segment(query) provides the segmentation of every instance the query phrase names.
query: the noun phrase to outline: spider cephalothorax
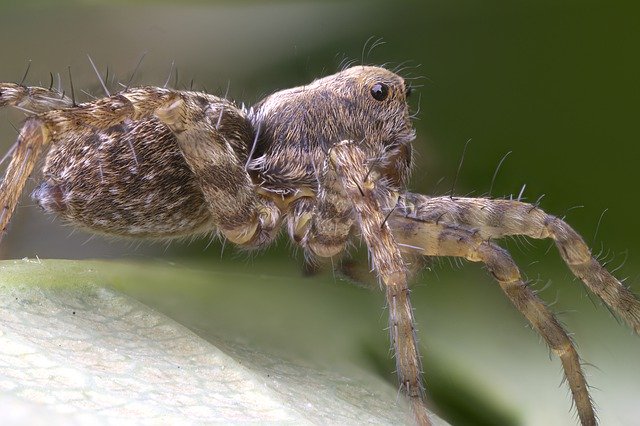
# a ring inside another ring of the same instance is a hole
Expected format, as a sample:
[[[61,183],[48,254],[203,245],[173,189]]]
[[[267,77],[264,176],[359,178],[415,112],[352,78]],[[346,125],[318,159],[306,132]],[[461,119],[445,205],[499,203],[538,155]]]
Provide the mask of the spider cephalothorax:
[[[244,248],[264,247],[272,242],[282,227],[310,258],[341,257],[350,240],[360,236],[369,250],[372,265],[385,292],[389,315],[389,326],[401,389],[410,399],[418,423],[429,424],[421,378],[421,364],[416,341],[408,285],[409,257],[453,256],[485,264],[515,306],[560,358],[582,424],[590,425],[597,423],[579,358],[572,341],[551,312],[522,279],[509,253],[491,240],[512,235],[554,239],[563,259],[578,278],[638,333],[640,329],[640,304],[637,298],[594,259],[581,237],[561,219],[547,214],[536,206],[517,201],[482,198],[430,197],[406,191],[414,134],[406,100],[410,89],[401,77],[380,67],[357,66],[300,87],[274,93],[247,111],[225,99],[203,93],[155,87],[130,88],[81,105],[56,91],[0,82],[0,106],[19,106],[28,116],[12,149],[12,158],[0,187],[0,227],[5,230],[25,184],[41,153],[48,148],[42,181],[32,196],[44,209],[93,232],[130,237],[167,238],[214,232]]]
[[[322,169],[328,151],[339,141],[352,140],[368,153],[369,158],[376,161],[375,168],[384,171],[385,177],[394,183],[398,189],[405,186],[411,162],[411,142],[415,136],[411,123],[406,98],[408,91],[404,79],[382,68],[361,66],[351,68],[337,74],[317,80],[307,85],[274,93],[257,104],[250,112],[251,121],[258,134],[257,141],[250,167],[265,188],[282,193],[292,193],[304,186],[316,188],[318,171]]]

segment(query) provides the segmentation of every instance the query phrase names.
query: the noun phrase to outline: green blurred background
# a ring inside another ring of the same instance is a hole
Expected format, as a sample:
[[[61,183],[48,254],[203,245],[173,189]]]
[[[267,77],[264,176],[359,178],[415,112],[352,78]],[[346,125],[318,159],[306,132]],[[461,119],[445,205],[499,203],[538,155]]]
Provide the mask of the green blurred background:
[[[148,52],[133,83],[163,85],[173,61],[178,67],[178,86],[224,93],[229,83],[229,96],[250,105],[274,90],[295,86],[338,70],[343,59],[393,66],[408,61],[404,75],[421,78],[411,106],[419,109],[417,161],[410,189],[429,194],[447,194],[451,189],[465,141],[471,139],[455,189],[456,194],[487,195],[498,163],[510,151],[493,184],[492,196],[517,196],[525,183],[524,198],[534,202],[545,193],[540,205],[549,212],[566,217],[613,269],[624,263],[616,273],[639,291],[640,235],[637,224],[638,116],[640,109],[640,28],[637,2],[577,1],[357,1],[246,1],[232,2],[123,2],[77,1],[0,3],[0,81],[20,81],[29,60],[33,61],[27,83],[49,85],[49,72],[62,74],[63,85],[68,87],[67,66],[71,66],[76,92],[102,93],[85,55],[90,53],[100,70],[126,83],[142,53]],[[443,368],[442,401],[454,394],[473,405],[473,397],[489,395],[508,411],[519,412],[515,417],[528,424],[564,424],[572,420],[566,388],[559,387],[559,363],[548,363],[547,352],[478,267],[451,268],[446,261],[424,276],[413,292],[424,343]],[[604,308],[596,309],[569,276],[553,248],[547,254],[548,242],[530,244],[512,239],[505,243],[531,280],[554,284],[540,292],[558,311],[577,310],[563,316],[586,356],[602,370],[590,369],[596,391],[606,424],[631,424],[640,414],[631,402],[640,400],[639,341],[613,322]],[[221,260],[219,244],[202,241],[165,245],[95,239],[42,215],[25,195],[2,246],[1,257],[167,259],[204,264],[211,268],[255,268],[256,276],[274,271],[297,280],[300,256],[293,262],[288,260],[289,247],[283,242],[254,260],[227,248]],[[376,336],[366,362],[384,372],[390,370],[380,321],[371,327]],[[19,112],[4,110],[0,112],[0,149],[7,151],[22,118]],[[301,284],[335,285],[335,276],[327,274]],[[364,292],[376,317],[382,299]],[[368,52],[366,42],[371,36],[386,43]],[[479,418],[454,423],[479,424]]]

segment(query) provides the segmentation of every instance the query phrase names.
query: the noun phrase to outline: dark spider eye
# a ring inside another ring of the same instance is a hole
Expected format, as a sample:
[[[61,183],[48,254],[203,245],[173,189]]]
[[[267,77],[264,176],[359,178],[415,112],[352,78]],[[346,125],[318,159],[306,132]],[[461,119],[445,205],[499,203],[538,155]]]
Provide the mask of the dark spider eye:
[[[383,83],[377,83],[372,86],[371,90],[371,94],[376,101],[381,101],[385,100],[388,96],[389,92],[389,89],[387,85]]]
[[[413,89],[410,83],[406,85],[405,94],[406,97],[408,98],[412,93]]]

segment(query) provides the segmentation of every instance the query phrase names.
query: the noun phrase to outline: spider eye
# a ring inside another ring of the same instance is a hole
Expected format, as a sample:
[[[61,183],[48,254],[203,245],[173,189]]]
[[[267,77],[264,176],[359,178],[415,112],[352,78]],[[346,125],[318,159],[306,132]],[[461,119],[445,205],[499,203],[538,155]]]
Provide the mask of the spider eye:
[[[372,97],[378,101],[382,101],[386,99],[387,98],[389,93],[389,89],[387,85],[383,83],[375,83],[371,88],[371,93]]]
[[[413,89],[410,83],[406,85],[406,89],[405,94],[407,98],[412,94]]]

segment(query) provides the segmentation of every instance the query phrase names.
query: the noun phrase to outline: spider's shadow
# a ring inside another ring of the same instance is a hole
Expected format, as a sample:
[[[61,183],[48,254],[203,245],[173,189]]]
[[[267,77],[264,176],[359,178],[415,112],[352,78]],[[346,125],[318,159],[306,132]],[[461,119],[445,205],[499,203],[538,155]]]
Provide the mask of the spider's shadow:
[[[514,414],[499,406],[484,395],[481,390],[448,373],[446,365],[422,346],[419,351],[423,356],[423,365],[427,366],[424,380],[427,385],[427,399],[437,415],[453,425],[460,426],[517,426],[521,424]],[[381,377],[396,386],[397,382],[394,361],[385,351],[380,350],[381,346],[372,344],[362,344],[362,354]]]

